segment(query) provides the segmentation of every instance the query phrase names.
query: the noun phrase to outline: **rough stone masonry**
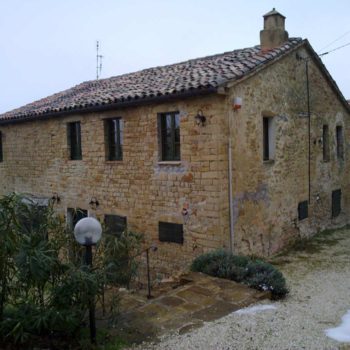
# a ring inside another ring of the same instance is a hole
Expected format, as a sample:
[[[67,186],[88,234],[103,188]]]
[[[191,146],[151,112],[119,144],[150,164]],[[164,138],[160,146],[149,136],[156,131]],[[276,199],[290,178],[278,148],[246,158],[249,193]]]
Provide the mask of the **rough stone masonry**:
[[[155,242],[159,248],[152,256],[152,265],[159,274],[170,274],[187,268],[194,257],[208,250],[219,248],[229,249],[233,240],[234,252],[270,256],[297,238],[311,235],[320,230],[346,224],[349,216],[349,173],[348,160],[350,132],[349,127],[350,109],[328,72],[307,41],[285,37],[284,20],[277,21],[285,43],[274,49],[261,51],[259,46],[164,67],[159,67],[123,76],[87,83],[0,116],[2,159],[0,163],[0,195],[15,191],[50,198],[56,193],[61,199],[55,206],[57,212],[67,216],[67,208],[81,208],[103,220],[105,214],[126,217],[128,229],[145,234],[145,248]],[[180,117],[180,160],[163,161],[161,157],[162,137],[159,122],[159,114],[177,111]],[[115,161],[106,160],[105,119],[117,117],[123,119],[123,158]],[[67,124],[77,121],[81,124],[82,160],[70,160],[70,149],[67,140]],[[183,243],[159,241],[159,222],[183,225]],[[236,97],[241,97],[241,108],[232,108]],[[282,16],[273,10],[265,19],[271,21],[271,16]],[[89,204],[92,198],[98,199],[99,206]],[[205,122],[198,122],[198,115],[205,116]],[[173,87],[181,83],[181,90]],[[124,90],[131,93],[124,98]],[[232,152],[230,161],[229,144]]]

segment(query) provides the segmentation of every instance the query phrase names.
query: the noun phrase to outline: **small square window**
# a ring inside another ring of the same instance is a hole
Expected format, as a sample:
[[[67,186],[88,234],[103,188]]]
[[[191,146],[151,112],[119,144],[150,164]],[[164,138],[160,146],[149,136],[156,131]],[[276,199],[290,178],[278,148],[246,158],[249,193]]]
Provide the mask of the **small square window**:
[[[127,226],[127,219],[125,216],[111,215],[105,215],[105,219],[106,231],[107,234],[115,235],[119,237],[126,230]]]
[[[303,201],[298,204],[298,220],[300,221],[304,219],[308,218],[308,201]]]
[[[122,160],[123,156],[123,120],[120,118],[115,118],[111,119],[108,119],[104,121],[105,133],[106,155],[106,159],[110,161],[118,160]]]
[[[161,161],[175,161],[180,160],[180,116],[178,112],[172,112],[170,113],[161,113],[159,116],[159,120],[161,151]]]
[[[341,189],[337,189],[337,190],[332,191],[332,217],[334,218],[340,215],[341,211]]]
[[[67,124],[67,132],[68,146],[70,150],[70,159],[73,160],[81,160],[82,158],[81,137],[81,126],[79,120],[78,122],[74,122],[70,123]]]
[[[182,224],[178,224],[165,222],[159,222],[159,240],[162,242],[171,242],[181,244],[183,244],[184,239],[183,230],[183,226]]]

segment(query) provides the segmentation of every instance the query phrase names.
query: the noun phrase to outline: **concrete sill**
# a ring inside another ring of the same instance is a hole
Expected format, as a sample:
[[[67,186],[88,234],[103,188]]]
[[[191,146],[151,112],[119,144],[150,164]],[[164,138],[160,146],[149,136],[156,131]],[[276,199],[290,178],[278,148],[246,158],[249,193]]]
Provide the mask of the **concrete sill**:
[[[105,164],[110,165],[119,164],[123,163],[123,160],[113,160],[115,161],[110,160],[106,160],[105,163]]]
[[[159,160],[158,165],[181,165],[181,161],[160,161]]]
[[[272,159],[270,160],[265,160],[264,159],[263,164],[268,165],[273,165],[275,161]]]

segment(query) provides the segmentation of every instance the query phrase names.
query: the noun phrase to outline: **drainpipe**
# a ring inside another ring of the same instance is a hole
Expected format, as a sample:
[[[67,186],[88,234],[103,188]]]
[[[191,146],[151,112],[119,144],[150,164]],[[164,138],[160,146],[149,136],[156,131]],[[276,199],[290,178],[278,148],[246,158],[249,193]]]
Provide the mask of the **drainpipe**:
[[[232,169],[232,150],[231,129],[231,117],[229,113],[229,122],[228,149],[228,166],[229,188],[229,201],[230,233],[230,252],[234,254],[234,236],[233,205],[233,190]]]
[[[307,58],[305,61],[306,67],[305,65],[306,75],[306,79],[307,99],[307,104],[308,124],[308,190],[309,204],[310,206],[311,198],[311,118],[310,101],[310,97],[309,76],[309,70],[308,63],[309,59]]]

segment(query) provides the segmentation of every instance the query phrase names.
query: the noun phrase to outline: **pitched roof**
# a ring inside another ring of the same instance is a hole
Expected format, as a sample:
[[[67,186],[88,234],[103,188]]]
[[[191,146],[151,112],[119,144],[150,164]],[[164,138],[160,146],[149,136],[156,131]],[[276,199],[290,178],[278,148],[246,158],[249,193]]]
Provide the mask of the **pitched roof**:
[[[54,116],[69,112],[91,111],[100,108],[115,108],[132,102],[137,104],[164,97],[179,96],[214,92],[219,87],[229,81],[235,81],[253,72],[264,65],[282,56],[303,43],[301,38],[291,38],[280,47],[264,52],[260,51],[260,45],[206,57],[194,59],[175,64],[147,69],[136,72],[99,80],[87,81],[67,90],[55,94],[6,113],[0,115],[0,123],[44,118],[48,116]]]

